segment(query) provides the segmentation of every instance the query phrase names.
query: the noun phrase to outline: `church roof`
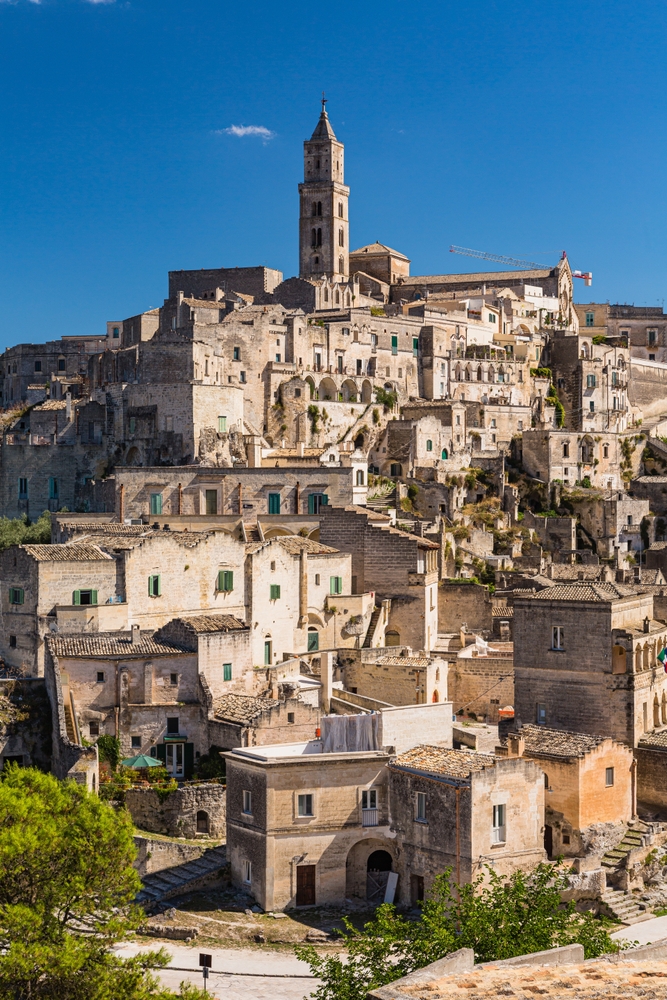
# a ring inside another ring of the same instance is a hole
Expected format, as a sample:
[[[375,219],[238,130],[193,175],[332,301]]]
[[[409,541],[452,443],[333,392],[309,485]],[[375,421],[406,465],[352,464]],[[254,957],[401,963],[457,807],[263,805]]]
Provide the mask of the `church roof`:
[[[405,255],[377,241],[373,243],[362,247],[356,250],[350,252],[350,256],[361,254],[372,255],[383,255],[390,254],[395,257],[406,261],[410,261]]]
[[[316,127],[311,137],[311,141],[324,139],[327,140],[335,140],[336,137],[330,122],[326,111],[323,105],[321,114]]]

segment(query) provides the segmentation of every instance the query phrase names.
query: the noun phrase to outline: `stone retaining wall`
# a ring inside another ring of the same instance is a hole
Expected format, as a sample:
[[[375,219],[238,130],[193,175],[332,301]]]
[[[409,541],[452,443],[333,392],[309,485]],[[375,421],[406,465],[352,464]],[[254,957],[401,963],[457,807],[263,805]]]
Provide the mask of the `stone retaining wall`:
[[[153,788],[133,788],[126,791],[125,802],[136,826],[147,831],[191,839],[204,832],[212,839],[222,840],[225,836],[226,818],[226,786],[216,783],[204,783],[193,785],[185,785],[172,792],[162,801]],[[197,830],[197,813],[205,814],[208,827],[207,831]]]

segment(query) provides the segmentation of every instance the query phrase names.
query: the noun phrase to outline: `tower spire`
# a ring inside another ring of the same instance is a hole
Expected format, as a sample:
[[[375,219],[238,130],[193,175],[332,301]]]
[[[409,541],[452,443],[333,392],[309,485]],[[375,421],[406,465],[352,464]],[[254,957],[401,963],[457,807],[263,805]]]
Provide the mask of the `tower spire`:
[[[299,185],[300,199],[300,277],[325,276],[331,280],[346,281],[349,273],[349,233],[348,206],[349,188],[344,185],[344,147],[336,138],[326,110],[327,97],[322,91],[320,116],[311,138],[304,143],[304,181]]]

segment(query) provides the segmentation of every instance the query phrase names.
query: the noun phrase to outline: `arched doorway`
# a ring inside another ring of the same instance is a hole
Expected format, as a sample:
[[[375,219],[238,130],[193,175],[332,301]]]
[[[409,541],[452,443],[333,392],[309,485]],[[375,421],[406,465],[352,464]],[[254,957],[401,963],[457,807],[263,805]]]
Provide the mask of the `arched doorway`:
[[[393,630],[388,630],[385,634],[385,646],[400,646],[400,632]]]
[[[337,400],[338,395],[335,382],[330,378],[324,378],[320,383],[318,391],[319,399],[322,400]]]
[[[377,905],[384,902],[389,875],[392,870],[393,859],[387,850],[376,850],[368,857],[367,866],[367,875],[366,898],[368,902]]]
[[[196,816],[196,832],[199,834],[209,834],[209,817],[208,813],[202,810],[198,810]]]
[[[364,380],[362,384],[361,397],[362,395],[362,402],[367,404],[372,401],[372,386],[370,380]]]

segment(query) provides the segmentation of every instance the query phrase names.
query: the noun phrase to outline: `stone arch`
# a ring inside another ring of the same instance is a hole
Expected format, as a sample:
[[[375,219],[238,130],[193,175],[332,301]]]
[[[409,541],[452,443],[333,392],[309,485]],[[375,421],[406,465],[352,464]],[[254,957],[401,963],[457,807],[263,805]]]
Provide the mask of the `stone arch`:
[[[653,724],[654,728],[660,727],[660,704],[658,700],[657,694],[654,695],[653,710]]]
[[[455,371],[455,379],[458,381],[462,381],[462,371],[461,366],[457,364]]]
[[[209,814],[203,810],[198,810],[196,814],[196,832],[199,834],[209,834],[210,828]]]
[[[315,528],[311,530],[307,537],[312,540],[319,541],[320,539],[320,528],[318,524]]]
[[[373,865],[382,864],[387,865],[386,854],[389,858],[389,868],[383,868],[386,873],[392,870],[396,870],[396,849],[394,843],[378,837],[361,839],[351,847],[346,860],[346,894],[348,898],[366,900],[368,896],[368,884],[369,864],[372,860]],[[383,802],[378,802],[379,810],[383,810]],[[383,869],[372,868],[375,873]]]
[[[645,643],[642,649],[642,663],[643,669],[648,669],[650,664],[649,659],[649,647],[647,643]]]
[[[126,465],[132,466],[136,466],[140,465],[140,459],[139,450],[137,446],[132,446],[128,451],[126,458]]]
[[[467,365],[465,369],[465,381],[469,381],[468,382],[472,380],[472,374],[470,365]]]
[[[266,539],[293,535],[293,532],[283,527],[272,527],[267,529],[263,532],[265,540]]]
[[[316,398],[316,392],[314,379],[309,376],[304,380],[309,388],[310,399]]]
[[[663,691],[661,703],[661,719],[662,725],[667,725],[667,694]]]
[[[622,674],[626,673],[627,666],[626,661],[626,651],[624,647],[618,644],[613,646],[612,653],[612,674]]]
[[[335,382],[331,378],[325,377],[320,383],[318,389],[318,396],[320,400],[330,400],[334,401],[337,400],[338,396]]]
[[[361,399],[363,403],[368,403],[372,402],[372,386],[371,382],[367,379],[365,379],[362,384],[361,393]]]
[[[363,433],[359,433],[354,439],[354,446],[355,450],[359,450],[363,449],[365,442],[365,438]]]
[[[400,646],[400,632],[394,629],[390,629],[385,632],[385,646]]]
[[[589,352],[587,343],[584,342],[582,345],[581,352],[581,358],[586,360],[589,356]]]
[[[581,449],[581,460],[583,464],[593,464],[595,447],[594,441],[592,435],[585,435],[582,439],[580,447]]]
[[[639,645],[635,650],[635,669],[637,672],[641,671],[642,664],[641,659],[641,648]]]
[[[495,382],[495,370],[493,365],[490,365],[488,371],[488,382],[493,383]]]
[[[438,703],[439,701],[439,693],[436,688],[433,693],[432,698],[432,702],[434,703]]]
[[[483,379],[483,370],[482,365],[479,365],[477,369],[477,381],[482,383]]]
[[[342,383],[341,390],[344,402],[356,402],[358,398],[358,389],[356,384],[353,380],[348,378]]]

